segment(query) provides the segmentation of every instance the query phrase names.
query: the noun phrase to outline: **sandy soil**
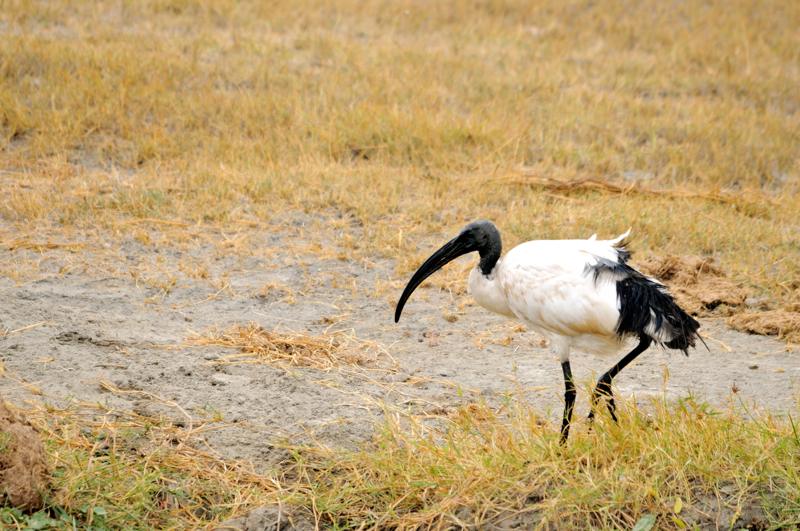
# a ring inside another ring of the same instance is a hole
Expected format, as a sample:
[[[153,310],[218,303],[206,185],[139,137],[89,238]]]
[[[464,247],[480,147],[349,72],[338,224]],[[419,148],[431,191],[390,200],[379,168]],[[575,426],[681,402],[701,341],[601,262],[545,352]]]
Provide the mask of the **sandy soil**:
[[[91,272],[55,274],[20,284],[0,278],[0,326],[15,332],[0,338],[0,355],[6,371],[0,382],[0,395],[13,402],[42,401],[65,404],[73,400],[100,402],[113,407],[180,417],[179,410],[142,393],[111,393],[100,383],[106,381],[123,390],[143,391],[173,402],[197,417],[219,414],[230,424],[207,435],[208,442],[227,457],[252,459],[259,467],[268,467],[279,455],[272,445],[281,440],[308,441],[312,438],[332,445],[352,446],[368,437],[382,414],[381,401],[397,407],[434,412],[480,397],[493,400],[512,390],[555,420],[560,414],[563,387],[560,365],[538,336],[519,331],[515,324],[473,305],[463,305],[464,298],[433,289],[419,289],[407,306],[401,324],[394,324],[392,303],[406,279],[396,279],[391,261],[353,262],[300,257],[287,250],[260,257],[236,258],[202,246],[192,250],[192,260],[205,262],[213,279],[226,274],[230,288],[221,291],[207,280],[182,277],[166,297],[127,276]],[[800,357],[776,340],[729,331],[720,321],[704,320],[702,329],[711,352],[699,349],[688,357],[651,348],[615,381],[622,395],[643,398],[665,392],[671,398],[692,394],[720,408],[735,402],[779,413],[796,408],[800,394]],[[390,356],[378,353],[375,363],[364,367],[347,366],[327,371],[304,368],[285,369],[266,365],[228,365],[215,363],[231,349],[191,346],[185,341],[197,332],[255,321],[268,330],[289,330],[318,334],[330,329],[353,330],[360,339],[378,342]],[[577,353],[572,362],[577,379],[586,384],[616,360]],[[255,240],[278,250],[285,235],[266,230]],[[123,260],[133,260],[144,248],[132,238],[122,249]],[[294,301],[275,290],[259,296],[262,287],[272,282],[294,291]],[[188,258],[180,251],[163,251],[163,263]],[[578,414],[586,415],[586,387],[579,392]],[[378,287],[394,280],[399,287],[381,293]],[[3,250],[8,261],[20,257]]]

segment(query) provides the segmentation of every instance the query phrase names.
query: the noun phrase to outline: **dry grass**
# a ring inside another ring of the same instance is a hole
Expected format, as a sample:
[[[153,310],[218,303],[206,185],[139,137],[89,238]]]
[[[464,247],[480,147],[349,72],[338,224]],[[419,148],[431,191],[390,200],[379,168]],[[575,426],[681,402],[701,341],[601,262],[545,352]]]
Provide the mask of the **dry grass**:
[[[697,257],[681,257],[668,255],[660,257],[653,257],[640,261],[641,269],[646,273],[656,277],[668,285],[682,307],[694,315],[706,316],[716,314],[729,314],[740,311],[744,308],[748,292],[734,282],[714,263],[713,259]]]
[[[246,325],[235,325],[224,331],[212,331],[189,340],[190,344],[204,346],[219,346],[239,349],[239,353],[223,356],[215,363],[264,363],[284,367],[307,367],[324,370],[347,366],[363,366],[373,364],[376,358],[370,352],[379,350],[376,344],[359,340],[354,335],[341,332],[327,332],[317,336],[299,333],[284,333],[269,331],[254,323]]]
[[[224,520],[257,507],[281,503],[287,513],[325,528],[443,528],[513,523],[524,528],[583,527],[589,521],[597,529],[630,528],[639,520],[656,519],[658,529],[681,529],[694,526],[792,528],[800,524],[797,500],[800,495],[800,438],[792,419],[779,419],[756,413],[742,421],[742,410],[717,412],[689,398],[673,405],[654,400],[644,411],[622,401],[619,426],[600,418],[592,431],[576,425],[568,446],[560,447],[556,426],[511,395],[506,403],[495,408],[478,402],[438,415],[412,415],[389,409],[373,440],[358,451],[337,450],[326,446],[289,447],[291,458],[272,474],[258,473],[247,463],[223,460],[203,443],[202,436],[207,430],[224,428],[208,420],[170,420],[83,403],[66,409],[38,407],[25,412],[44,437],[52,472],[52,490],[46,495],[46,509],[30,516],[8,508],[0,509],[0,520],[17,529],[41,521],[57,528],[213,528]]]
[[[766,298],[747,297],[751,292],[729,278],[710,258],[692,257],[680,257],[668,255],[659,257],[650,257],[640,262],[641,270],[666,282],[682,307],[693,314],[701,316],[729,316],[727,323],[735,329],[759,335],[774,335],[792,344],[800,343],[800,303],[788,303],[784,309],[774,310],[775,302]]]
[[[214,245],[220,254],[257,252],[251,235],[292,227],[292,212],[302,211],[318,219],[288,251],[346,258],[397,256],[400,276],[414,268],[440,238],[475,217],[492,218],[503,230],[506,247],[530,238],[608,237],[633,227],[633,249],[642,256],[697,256],[700,264],[679,288],[695,298],[710,277],[733,284],[792,319],[766,327],[743,314],[732,322],[756,331],[796,337],[800,276],[800,193],[800,67],[800,3],[781,1],[595,3],[450,0],[442,3],[337,0],[331,3],[150,0],[140,2],[0,0],[0,240],[8,258],[0,271],[16,279],[74,270],[98,259],[103,270],[119,270],[166,294],[180,277],[154,260],[163,248]],[[702,520],[709,499],[741,510],[755,499],[772,527],[800,525],[795,500],[800,498],[797,432],[790,422],[760,417],[745,422],[730,414],[713,414],[691,401],[673,406],[656,405],[653,416],[629,409],[618,428],[602,424],[591,434],[578,430],[566,450],[556,447],[556,433],[524,408],[467,410],[436,428],[409,417],[391,421],[375,444],[358,453],[300,450],[295,467],[282,479],[283,496],[313,511],[321,523],[348,528],[361,524],[441,527],[527,514],[529,522],[626,527],[651,514],[663,528]],[[275,498],[275,483],[187,444],[189,434],[160,420],[116,412],[110,421],[52,409],[39,414],[59,474],[50,516],[95,526],[99,517],[111,526],[198,527]],[[197,340],[240,349],[229,361],[336,367],[362,360],[328,334],[312,340],[241,326]],[[118,264],[116,248],[135,240],[141,247],[140,264]],[[219,283],[201,264],[186,262],[182,274]],[[459,294],[458,271],[450,267],[439,286]],[[58,252],[77,255],[50,264]],[[137,441],[154,450],[145,459]]]
[[[32,515],[25,515],[13,509],[5,508],[0,512],[0,520],[6,528],[90,529],[157,528],[161,529],[202,528],[220,522],[233,514],[277,500],[280,485],[267,475],[257,473],[246,463],[224,460],[202,443],[202,434],[211,429],[221,429],[209,421],[199,421],[191,426],[162,417],[151,417],[90,404],[80,404],[68,408],[42,407],[26,410],[26,415],[40,432],[45,443],[51,470],[51,491],[46,494],[46,509]]]
[[[406,255],[399,272],[404,273],[431,242],[477,216],[493,218],[502,228],[507,245],[530,238],[617,234],[633,225],[635,250],[649,253],[713,257],[735,282],[787,308],[799,298],[798,197],[800,114],[797,28],[800,10],[793,2],[690,2],[677,6],[653,2],[629,6],[455,0],[435,6],[410,1],[397,4],[340,0],[332,4],[167,1],[74,3],[7,0],[0,11],[0,179],[5,192],[0,209],[14,240],[27,241],[45,253],[50,243],[28,236],[38,228],[101,227],[97,241],[117,243],[131,236],[131,224],[167,235],[157,241],[160,246],[182,241],[199,227],[263,226],[263,222],[286,224],[291,210],[321,213],[319,240],[338,243],[341,257]]]
[[[761,311],[745,312],[732,316],[729,320],[730,325],[736,329],[756,334],[769,335],[776,335],[794,344],[800,344],[800,311],[766,310],[768,311]]]
[[[435,423],[387,412],[388,420],[376,440],[358,452],[347,453],[323,449],[304,453],[291,473],[305,485],[293,500],[313,509],[315,519],[325,527],[340,529],[370,528],[435,529],[469,526],[480,528],[503,523],[524,528],[562,528],[631,529],[639,520],[655,519],[658,530],[703,527],[791,528],[800,524],[797,500],[800,495],[800,443],[794,423],[759,415],[746,422],[735,412],[715,412],[690,399],[671,405],[658,401],[650,405],[651,414],[628,405],[618,425],[601,421],[591,433],[578,428],[566,447],[559,447],[557,429],[515,400],[497,409],[474,403]]]

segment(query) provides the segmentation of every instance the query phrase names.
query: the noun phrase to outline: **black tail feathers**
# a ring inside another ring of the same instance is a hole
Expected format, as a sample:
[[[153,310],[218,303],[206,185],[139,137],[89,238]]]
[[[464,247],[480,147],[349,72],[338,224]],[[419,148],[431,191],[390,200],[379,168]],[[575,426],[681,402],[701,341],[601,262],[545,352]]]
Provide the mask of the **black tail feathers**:
[[[702,340],[697,332],[700,326],[699,322],[680,308],[664,286],[626,265],[628,275],[617,282],[617,293],[620,306],[620,316],[617,328],[618,335],[647,335],[660,344],[672,349],[681,350],[688,356],[688,347],[695,347],[697,339]]]
[[[633,335],[650,337],[657,343],[672,349],[681,350],[688,356],[688,347],[695,347],[697,339],[704,343],[698,332],[699,322],[680,308],[665,286],[634,269],[626,263],[630,255],[622,246],[617,247],[618,261],[598,258],[596,264],[589,269],[593,271],[595,280],[604,275],[615,280],[620,314],[616,331],[619,336]]]

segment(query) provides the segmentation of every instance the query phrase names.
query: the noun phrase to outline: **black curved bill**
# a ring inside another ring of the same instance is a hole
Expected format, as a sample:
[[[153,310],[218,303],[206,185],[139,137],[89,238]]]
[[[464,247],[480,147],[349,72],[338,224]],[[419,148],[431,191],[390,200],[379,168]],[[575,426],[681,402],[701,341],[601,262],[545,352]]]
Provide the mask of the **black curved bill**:
[[[419,268],[412,277],[405,288],[397,304],[395,314],[395,322],[398,322],[404,306],[406,302],[415,289],[427,278],[451,261],[463,255],[476,250],[475,244],[470,242],[462,235],[460,235],[447,243],[429,257]]]

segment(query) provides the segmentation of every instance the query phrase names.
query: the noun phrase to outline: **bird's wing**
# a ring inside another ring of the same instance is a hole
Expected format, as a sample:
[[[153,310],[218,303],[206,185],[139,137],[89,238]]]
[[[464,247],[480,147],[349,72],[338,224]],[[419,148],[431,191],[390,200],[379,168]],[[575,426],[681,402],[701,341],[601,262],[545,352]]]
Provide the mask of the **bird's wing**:
[[[614,335],[619,315],[615,282],[597,281],[591,271],[598,260],[596,253],[602,253],[601,258],[609,260],[616,257],[615,251],[606,242],[586,240],[562,240],[529,242],[512,249],[504,259],[500,273],[500,283],[507,296],[509,307],[516,316],[534,328],[559,335],[576,336],[585,334],[607,336]]]

